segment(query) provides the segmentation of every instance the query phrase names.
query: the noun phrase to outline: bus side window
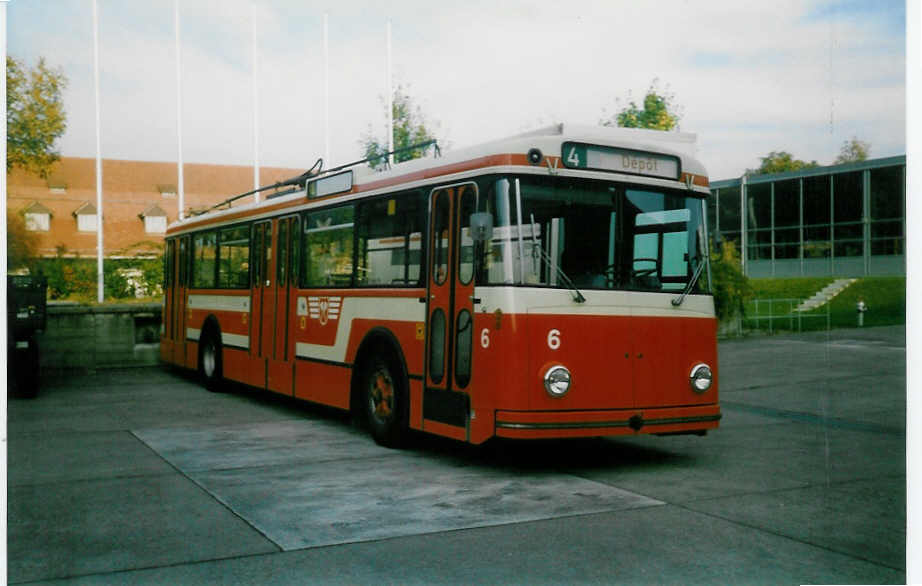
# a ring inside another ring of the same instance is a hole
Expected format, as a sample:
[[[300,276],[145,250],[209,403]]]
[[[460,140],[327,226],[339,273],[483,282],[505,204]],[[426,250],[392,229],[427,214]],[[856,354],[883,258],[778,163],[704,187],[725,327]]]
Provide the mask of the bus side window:
[[[218,288],[247,288],[249,284],[249,261],[250,247],[249,228],[245,226],[239,226],[220,230],[218,248]]]
[[[175,253],[175,239],[167,240],[165,253],[164,256],[164,288],[168,288],[172,286],[174,282],[174,278],[172,272],[174,264],[174,260],[173,257]]]
[[[216,231],[211,231],[198,233],[193,236],[192,267],[192,288],[215,288],[217,268],[216,257],[217,252],[216,239]]]
[[[351,287],[353,274],[353,261],[354,205],[347,205],[304,214],[304,245],[302,283],[304,287]]]
[[[422,200],[419,193],[394,195],[362,204],[359,208],[358,261],[357,284],[377,286],[413,286],[419,283],[421,258],[422,230],[420,210]]]

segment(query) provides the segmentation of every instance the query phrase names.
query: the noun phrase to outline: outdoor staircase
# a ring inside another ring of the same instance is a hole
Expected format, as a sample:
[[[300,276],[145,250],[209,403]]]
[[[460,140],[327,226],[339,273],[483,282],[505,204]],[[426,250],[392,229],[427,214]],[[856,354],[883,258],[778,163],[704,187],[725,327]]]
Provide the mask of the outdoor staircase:
[[[855,278],[846,278],[842,279],[837,279],[809,298],[801,303],[795,310],[799,312],[809,311],[815,309],[824,305],[850,285],[858,280]]]

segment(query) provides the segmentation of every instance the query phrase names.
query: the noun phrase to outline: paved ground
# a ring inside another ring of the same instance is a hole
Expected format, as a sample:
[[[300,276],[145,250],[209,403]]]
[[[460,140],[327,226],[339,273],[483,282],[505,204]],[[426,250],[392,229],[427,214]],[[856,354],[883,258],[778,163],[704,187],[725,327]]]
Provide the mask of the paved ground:
[[[10,583],[149,584],[226,583],[573,583],[905,583],[905,329],[892,327],[723,342],[719,350],[724,418],[720,429],[704,437],[650,437],[530,443],[494,442],[478,449],[427,437],[408,451],[382,450],[338,413],[244,390],[212,395],[186,377],[161,369],[107,371],[47,384],[37,399],[9,400],[8,570]]]

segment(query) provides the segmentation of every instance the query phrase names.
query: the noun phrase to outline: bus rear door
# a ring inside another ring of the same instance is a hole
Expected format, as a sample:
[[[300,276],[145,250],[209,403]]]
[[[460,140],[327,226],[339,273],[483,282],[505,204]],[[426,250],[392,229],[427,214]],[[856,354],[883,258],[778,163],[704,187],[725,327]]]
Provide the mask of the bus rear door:
[[[179,242],[175,285],[173,289],[173,309],[172,316],[174,320],[174,327],[173,331],[175,343],[173,353],[174,361],[189,368],[197,368],[197,353],[190,351],[190,344],[186,344],[188,315],[187,302],[188,290],[191,278],[190,272],[191,264],[191,238],[188,234],[179,238]]]
[[[468,391],[472,368],[473,300],[474,285],[473,254],[468,227],[471,213],[476,209],[477,187],[473,182],[435,189],[430,196],[430,250],[428,286],[428,323],[425,386],[423,401],[423,427],[428,430],[462,440],[468,439],[469,429],[470,397]]]
[[[252,309],[250,344],[250,354],[257,366],[248,378],[247,384],[264,388],[267,386],[267,357],[271,356],[274,339],[273,331],[274,327],[275,296],[273,287],[272,258],[272,220],[253,223],[252,253],[253,265],[253,279],[251,283]]]
[[[294,303],[295,303],[296,269],[298,262],[300,227],[300,218],[296,216],[289,216],[277,220],[277,231],[275,273],[275,282],[268,290],[268,294],[274,298],[275,315],[263,314],[273,323],[271,354],[267,354],[268,360],[268,388],[273,391],[293,395],[294,391],[293,383],[294,357],[293,330],[292,320],[295,314]]]

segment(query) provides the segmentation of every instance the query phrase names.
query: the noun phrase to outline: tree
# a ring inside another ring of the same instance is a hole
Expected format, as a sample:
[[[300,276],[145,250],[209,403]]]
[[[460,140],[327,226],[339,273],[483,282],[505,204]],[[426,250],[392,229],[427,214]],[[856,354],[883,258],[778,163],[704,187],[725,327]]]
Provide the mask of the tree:
[[[845,141],[841,147],[840,154],[836,159],[834,164],[840,164],[864,161],[867,159],[871,147],[870,143],[858,140],[854,135],[850,140]]]
[[[26,68],[20,61],[8,56],[6,62],[7,96],[7,173],[15,166],[47,178],[51,165],[61,157],[54,148],[55,143],[66,130],[66,115],[64,111],[62,92],[67,83],[65,76],[58,70],[48,67],[43,57],[33,69]]]
[[[714,299],[715,311],[720,322],[742,314],[745,302],[753,296],[753,289],[749,279],[743,273],[739,254],[733,241],[724,241],[716,246],[712,244],[710,270],[713,281],[712,288]]]
[[[395,150],[407,147],[434,139],[433,135],[427,126],[427,121],[420,107],[414,104],[407,92],[399,83],[394,90],[392,106],[393,126],[393,145]],[[364,152],[366,158],[379,157],[370,161],[369,166],[375,169],[384,168],[387,162],[384,156],[388,151],[388,141],[376,138],[370,128],[361,141]],[[425,149],[413,149],[393,155],[394,162],[402,162],[422,157],[425,153]]]
[[[816,167],[819,165],[816,161],[807,162],[793,158],[791,154],[785,151],[772,151],[766,156],[760,158],[762,164],[756,169],[748,169],[747,173],[751,175],[770,174],[780,173]]]
[[[677,129],[681,117],[680,108],[674,103],[675,95],[664,89],[659,88],[659,80],[655,78],[651,83],[644,97],[642,110],[631,97],[630,91],[628,95],[628,105],[624,107],[616,114],[608,118],[604,118],[599,121],[599,125],[609,127],[643,128],[667,131]]]
[[[33,259],[37,256],[38,244],[38,237],[36,233],[28,231],[22,215],[8,210],[7,219],[7,236],[8,246],[7,250],[9,271],[28,267]]]

